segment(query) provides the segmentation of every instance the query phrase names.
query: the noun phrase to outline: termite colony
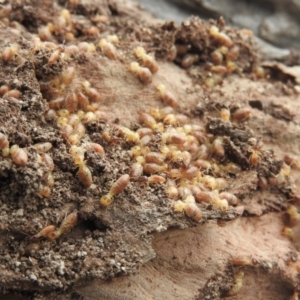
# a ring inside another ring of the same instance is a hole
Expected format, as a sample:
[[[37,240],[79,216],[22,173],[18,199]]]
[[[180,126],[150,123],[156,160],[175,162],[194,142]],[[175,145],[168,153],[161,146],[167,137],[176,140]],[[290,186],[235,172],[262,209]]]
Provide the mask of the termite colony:
[[[54,180],[52,174],[54,167],[54,163],[52,158],[49,154],[45,153],[52,148],[52,144],[49,142],[42,142],[33,145],[37,153],[37,161],[44,164],[46,168],[45,172],[40,171],[42,178],[42,183],[39,190],[39,195],[45,197],[49,197],[51,193],[51,188],[54,184]],[[23,167],[27,166],[28,160],[28,156],[26,151],[22,148],[17,145],[12,145],[9,149],[9,144],[8,137],[4,134],[0,132],[0,148],[3,157],[7,158],[11,157],[12,161],[17,165]]]
[[[164,184],[170,198],[174,199],[174,211],[179,213],[184,211],[188,216],[198,222],[202,220],[201,210],[196,203],[209,205],[225,214],[229,206],[235,206],[239,203],[236,196],[226,191],[228,184],[225,176],[237,176],[241,169],[239,165],[227,160],[226,164],[219,163],[226,155],[222,136],[209,134],[203,125],[192,124],[186,115],[176,113],[175,109],[179,106],[178,98],[163,84],[159,83],[152,86],[166,107],[161,109],[153,108],[147,113],[141,113],[139,118],[144,125],[135,132],[123,126],[113,126],[117,135],[133,145],[131,149],[132,163],[130,174],[121,176],[112,186],[107,195],[101,196],[100,205],[106,207],[112,204],[114,196],[122,191],[129,184],[128,180],[151,184]],[[91,27],[79,29],[96,41],[75,43],[79,28],[69,10],[63,8],[52,21],[38,29],[38,36],[32,39],[29,51],[31,56],[38,56],[46,52],[46,66],[50,69],[59,69],[39,80],[41,93],[47,101],[49,109],[44,115],[45,120],[56,124],[67,144],[74,163],[78,167],[77,178],[86,189],[93,185],[92,171],[85,161],[85,153],[88,148],[102,155],[106,153],[100,144],[81,141],[86,134],[86,124],[99,121],[107,121],[106,116],[101,109],[102,96],[98,90],[94,88],[88,80],[77,79],[82,76],[72,64],[73,58],[82,53],[95,53],[98,49],[109,59],[118,59],[120,55],[117,48],[119,41],[118,35],[107,35],[103,37],[97,24],[104,24],[108,22],[108,17],[97,15],[91,18]],[[208,28],[208,36],[217,47],[210,55],[209,70],[216,78],[211,77],[205,80],[206,85],[210,87],[220,82],[217,77],[233,72],[237,69],[236,61],[240,53],[240,49],[226,33],[214,25]],[[154,57],[139,45],[133,49],[133,56],[137,59],[129,64],[128,70],[144,84],[152,84],[154,74],[158,72],[159,67]],[[42,177],[42,185],[38,194],[44,197],[49,197],[54,183],[52,173],[54,166],[52,158],[46,152],[53,146],[46,142],[34,146],[38,153],[38,161],[46,165],[47,170]],[[190,45],[177,45],[172,46],[170,60],[176,60],[185,69],[200,61],[199,55],[190,53]],[[231,114],[229,109],[223,107],[220,112],[221,119],[225,121],[242,122],[250,116],[250,110],[246,108],[239,108]],[[26,165],[27,160],[26,152],[15,144],[9,151],[3,134],[4,143],[2,149],[3,156],[11,155],[13,160],[20,165]],[[19,45],[13,45],[4,49],[2,53],[2,60],[6,63],[14,60],[20,50]],[[249,164],[255,166],[260,162],[259,147],[255,145],[249,148]],[[20,97],[18,90],[9,90],[9,86],[2,86],[0,90],[3,96]],[[102,134],[102,139],[115,143],[114,139],[105,130]],[[65,46],[56,44],[56,40],[66,40]],[[152,142],[158,138],[159,142]]]
[[[211,205],[213,209],[218,209],[225,214],[230,205],[236,206],[239,202],[235,195],[224,191],[229,185],[224,177],[231,175],[237,175],[241,170],[239,165],[229,162],[225,165],[220,164],[218,159],[225,157],[225,150],[222,137],[208,134],[204,126],[190,123],[189,119],[186,115],[176,113],[173,107],[167,106],[161,109],[153,108],[147,113],[140,113],[141,127],[135,131],[120,125],[115,126],[114,130],[116,137],[122,137],[132,146],[130,150],[132,161],[130,172],[123,181],[120,190],[124,189],[128,183],[129,177],[131,181],[143,184],[163,184],[169,197],[174,200],[173,208],[176,213],[184,212],[190,217],[198,222],[202,220],[202,213],[200,208],[196,203]],[[162,99],[168,95],[167,103],[177,103],[176,98],[160,83],[157,87]],[[101,205],[105,207],[111,204],[111,197],[104,196],[100,201]],[[102,135],[107,136],[106,131]]]
[[[12,44],[4,47],[2,51],[2,63],[6,66],[13,62],[21,62],[24,57],[30,60],[36,68],[40,61],[43,68],[37,77],[41,94],[46,104],[46,111],[43,115],[42,126],[55,128],[55,133],[59,132],[62,138],[58,137],[56,141],[65,149],[64,158],[71,158],[75,172],[69,176],[80,182],[80,187],[66,201],[77,201],[74,209],[65,211],[67,216],[49,220],[55,213],[44,210],[43,215],[48,222],[37,222],[34,230],[28,230],[30,236],[28,248],[36,247],[38,243],[47,245],[56,251],[64,235],[76,226],[78,219],[84,219],[81,208],[86,205],[83,200],[79,205],[76,197],[85,199],[82,195],[90,193],[95,201],[90,205],[94,211],[109,215],[117,207],[119,194],[124,195],[130,187],[159,186],[167,196],[167,206],[176,221],[185,215],[189,216],[188,222],[198,223],[206,220],[205,213],[209,210],[226,218],[226,213],[239,211],[235,208],[240,202],[236,196],[230,192],[227,179],[237,177],[242,170],[241,166],[228,158],[224,137],[220,134],[211,134],[201,122],[193,121],[186,115],[179,112],[181,103],[176,94],[165,82],[158,82],[159,65],[151,51],[147,51],[141,46],[132,47],[128,61],[121,49],[118,35],[102,33],[100,29],[109,21],[108,16],[96,15],[90,17],[90,27],[83,27],[67,9],[62,9],[52,21],[38,28],[38,35],[30,40],[28,49],[24,49],[24,45]],[[128,75],[153,91],[161,101],[160,108],[152,108],[148,111],[139,113],[140,123],[134,130],[121,125],[106,125],[112,129],[96,133],[101,136],[99,144],[94,141],[88,131],[91,124],[108,121],[100,103],[104,97],[91,79],[87,79],[77,66],[78,61],[83,61],[96,55],[98,50],[106,61],[125,63]],[[216,47],[210,55],[211,62],[207,67],[212,74],[205,79],[205,84],[210,87],[216,85],[224,75],[234,72],[238,69],[236,62],[239,56],[240,50],[226,34],[215,26],[211,26],[208,32]],[[95,187],[96,176],[86,157],[90,151],[103,158],[119,143],[127,144],[131,159],[124,172],[115,172],[114,179],[100,187]],[[55,143],[44,141],[32,145],[36,153],[36,162],[43,166],[38,194],[40,200],[56,202],[53,196],[55,172],[65,174],[53,160]],[[4,160],[10,159],[21,169],[28,165],[27,150],[15,144],[10,146],[10,135],[2,131],[0,135],[0,149]],[[184,68],[188,68],[200,61],[199,55],[191,52],[189,45],[173,44],[171,60],[175,60]],[[262,144],[254,139],[248,141],[245,153],[248,168],[256,168],[262,159]],[[225,107],[221,107],[219,118],[225,122],[240,123],[250,117],[251,110],[242,107],[233,111]],[[22,98],[21,92],[7,85],[1,85],[0,94],[2,98]],[[8,26],[13,23],[7,17],[12,8],[8,6],[1,9],[0,17]],[[239,273],[235,279],[236,283],[231,293],[235,294],[241,286],[243,274]],[[279,176],[284,179],[288,176],[288,168],[284,166]],[[258,185],[263,188],[269,184],[262,177]],[[76,37],[81,35],[88,37],[86,41],[79,42]],[[57,206],[53,205],[57,210],[64,203],[64,199]],[[65,244],[63,240],[60,250],[64,251]],[[85,219],[99,217],[91,214]],[[219,219],[219,227],[226,224]],[[242,214],[241,210],[233,216]],[[39,204],[43,209],[43,201]]]
[[[115,126],[114,130],[116,137],[122,137],[130,144],[134,144],[130,150],[133,161],[131,166],[130,175],[131,181],[152,184],[163,184],[169,197],[175,201],[173,205],[174,211],[179,213],[184,212],[190,217],[198,222],[202,220],[202,213],[200,207],[195,203],[226,213],[230,206],[236,206],[239,202],[237,197],[226,190],[229,186],[226,178],[237,177],[242,170],[241,166],[227,158],[224,138],[217,134],[208,133],[204,125],[196,124],[191,124],[187,115],[176,113],[175,109],[178,105],[178,99],[162,84],[158,84],[156,87],[163,102],[173,106],[167,106],[161,109],[153,108],[147,113],[140,113],[141,127],[135,131],[120,125]],[[248,140],[245,155],[247,168],[258,168],[261,162],[263,153],[263,142],[251,136]],[[278,186],[285,183],[289,175],[289,168],[284,162],[278,174],[269,178],[259,177],[257,187],[262,188],[268,188],[268,184]],[[223,108],[220,112],[220,120],[230,123],[234,122],[239,123],[249,118],[251,110],[247,108],[238,108],[231,114],[229,109]],[[101,205],[107,207],[112,201],[106,201],[102,198]],[[267,181],[265,187],[260,184],[263,180]],[[270,183],[275,177],[276,183]],[[108,139],[108,141],[116,142],[116,140]],[[220,222],[220,226],[224,226],[224,224]]]
[[[137,180],[141,177],[149,183],[163,183],[167,180],[167,190],[170,197],[176,199],[183,199],[175,202],[174,208],[176,212],[185,211],[188,216],[199,222],[202,218],[201,211],[195,203],[204,201],[212,204],[214,208],[221,208],[221,211],[226,212],[229,205],[237,205],[237,198],[228,192],[218,193],[227,187],[226,179],[220,177],[216,178],[208,174],[211,169],[213,174],[218,174],[217,165],[214,161],[204,161],[209,157],[213,155],[221,157],[225,155],[221,137],[212,138],[208,136],[203,127],[195,125],[188,125],[188,116],[175,114],[174,108],[178,106],[178,102],[175,96],[162,84],[157,84],[156,89],[163,102],[169,106],[161,110],[153,109],[149,114],[143,113],[139,116],[146,127],[134,132],[123,126],[115,127],[119,135],[129,142],[136,144],[132,149],[135,160],[131,172],[132,180]],[[104,116],[101,112],[99,103],[101,99],[100,94],[92,87],[88,81],[84,81],[80,91],[69,93],[66,88],[75,80],[75,68],[71,66],[65,69],[59,78],[54,78],[50,84],[52,91],[58,91],[59,97],[48,102],[49,109],[44,116],[47,121],[54,120],[61,129],[62,136],[71,145],[70,153],[79,169],[77,175],[84,187],[89,188],[92,184],[92,174],[84,159],[86,144],[80,145],[82,137],[86,134],[85,124],[93,121],[102,120]],[[138,47],[133,51],[140,62],[131,62],[129,70],[144,83],[148,84],[152,83],[152,73],[158,72],[158,65],[154,58],[148,54],[142,47]],[[117,43],[119,39],[115,36],[110,36],[106,39],[102,39],[99,43],[102,52],[111,59],[116,59],[116,50],[111,42]],[[112,187],[109,193],[101,198],[100,204],[105,207],[111,204],[113,197],[128,184],[128,177],[126,177],[126,184],[117,185],[122,177],[116,182],[117,188]],[[151,136],[156,132],[161,133],[161,139],[160,152],[155,152],[150,150]],[[59,55],[66,52],[67,48],[55,50],[48,60],[48,64],[52,65],[59,59]],[[89,147],[93,146],[99,154],[104,154],[103,146],[93,143],[88,143]],[[238,165],[230,164],[227,168],[239,170]],[[46,196],[50,193],[42,191],[42,195]],[[198,155],[199,149],[206,153]],[[44,43],[39,41],[39,48]],[[105,140],[106,131],[102,135]],[[144,175],[151,175],[145,179]],[[140,149],[140,154],[136,154]]]
[[[249,71],[249,66],[239,64],[239,58],[244,55],[244,51],[248,51],[243,43],[243,42],[236,43],[237,35],[241,41],[250,41],[253,35],[253,34],[250,30],[242,29],[238,31],[231,36],[228,30],[226,29],[224,20],[221,17],[216,24],[214,22],[211,26],[207,27],[207,35],[206,42],[209,41],[206,48],[198,49],[201,44],[205,43],[201,38],[198,42],[198,36],[193,36],[192,31],[189,36],[183,33],[183,36],[178,35],[176,42],[170,49],[168,59],[177,63],[184,69],[189,69],[194,65],[199,65],[204,67],[204,75],[201,75],[204,83],[209,89],[221,83],[226,76],[233,73],[250,72],[258,78],[265,78],[267,75],[267,71],[254,60]],[[183,22],[183,27],[196,32],[200,24],[200,20],[196,18],[191,18],[187,23]]]

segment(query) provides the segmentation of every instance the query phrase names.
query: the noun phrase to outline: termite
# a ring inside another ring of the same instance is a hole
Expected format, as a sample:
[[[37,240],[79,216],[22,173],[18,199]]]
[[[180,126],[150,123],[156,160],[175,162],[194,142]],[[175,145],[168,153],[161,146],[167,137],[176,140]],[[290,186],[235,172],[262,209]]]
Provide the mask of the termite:
[[[170,105],[172,107],[176,107],[178,106],[178,102],[175,96],[169,91],[166,88],[163,84],[158,84],[157,86],[156,84],[156,89],[159,91],[161,98],[165,104]]]
[[[101,50],[108,58],[112,59],[116,59],[117,55],[117,51],[114,45],[110,42],[109,42],[105,39],[101,39],[99,43],[99,48],[100,46]]]
[[[79,180],[85,188],[89,188],[93,183],[92,174],[88,166],[87,167],[83,160],[82,162],[79,163],[79,169],[77,173]]]
[[[228,296],[231,296],[235,295],[239,292],[243,285],[244,272],[243,271],[239,271],[234,277],[234,282],[232,287],[227,293]]]
[[[10,153],[13,161],[17,164],[21,166],[23,166],[27,165],[28,159],[27,153],[21,148],[17,145],[13,145],[10,149]]]
[[[146,53],[145,49],[144,49],[141,47],[137,47],[135,50],[135,55],[143,61],[143,65],[148,68],[152,73],[156,73],[158,70],[158,65],[154,58]]]
[[[55,239],[56,239],[62,235],[62,234],[66,233],[72,229],[76,224],[78,220],[78,213],[76,212],[72,212],[71,214],[67,215],[65,219],[63,221],[58,229],[54,231],[54,235]]]
[[[139,78],[140,80],[141,81],[147,84],[151,83],[152,81],[152,74],[148,68],[142,67],[136,62],[132,62],[130,65],[130,68],[131,72],[135,74],[135,76]]]
[[[200,208],[194,203],[187,203],[184,209],[184,210],[187,215],[188,216],[195,220],[195,221],[200,222],[202,218],[202,212]]]
[[[51,55],[48,60],[48,65],[52,65],[53,64],[58,60],[61,53],[64,52],[64,48],[63,46],[59,46]]]
[[[142,164],[138,163],[133,163],[131,167],[130,173],[129,176],[130,174],[130,179],[133,181],[137,181],[142,176],[143,172],[143,168]]]
[[[130,177],[128,174],[124,174],[114,183],[113,184],[108,193],[108,194],[105,195],[101,197],[100,201],[100,205],[104,206],[105,207],[109,206],[113,201],[113,197],[116,195],[120,193],[126,188],[130,181]]]
[[[55,228],[55,226],[51,225],[47,225],[49,226],[44,227],[40,232],[33,236],[34,239],[37,239],[42,237],[47,238],[51,240],[54,240],[55,238],[54,234]]]
[[[43,142],[35,144],[33,146],[37,151],[39,153],[44,153],[48,151],[52,148],[52,143],[48,142]]]

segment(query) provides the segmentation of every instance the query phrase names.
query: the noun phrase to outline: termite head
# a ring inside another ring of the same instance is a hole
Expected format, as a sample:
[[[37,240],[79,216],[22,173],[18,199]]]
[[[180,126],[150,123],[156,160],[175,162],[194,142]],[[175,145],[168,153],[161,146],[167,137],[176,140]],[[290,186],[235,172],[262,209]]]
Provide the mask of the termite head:
[[[179,213],[184,211],[187,205],[187,204],[180,200],[176,200],[178,201],[175,201],[174,206],[174,211]]]
[[[146,56],[146,52],[145,49],[141,47],[136,47],[134,51],[137,57],[142,58],[145,54]]]

